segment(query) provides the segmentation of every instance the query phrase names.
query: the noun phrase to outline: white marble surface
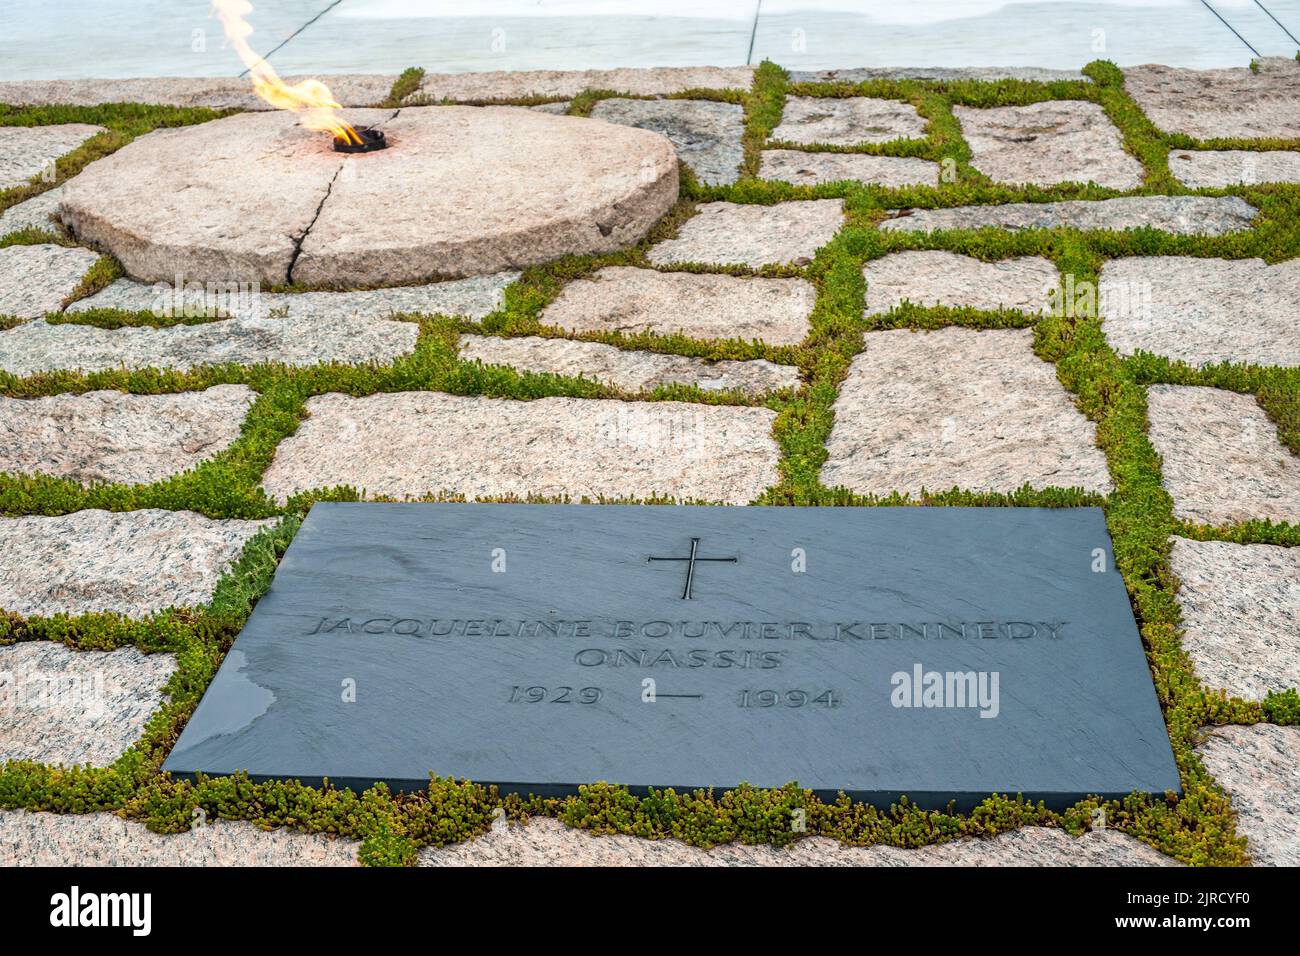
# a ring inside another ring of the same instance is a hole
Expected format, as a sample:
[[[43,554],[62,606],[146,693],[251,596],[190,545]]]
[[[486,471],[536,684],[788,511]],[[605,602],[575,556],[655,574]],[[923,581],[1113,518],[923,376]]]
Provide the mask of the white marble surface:
[[[1252,0],[1215,0],[1213,7],[1243,36],[1239,38],[1199,0],[1036,0],[1026,3],[985,0],[769,0],[621,0],[616,4],[591,0],[262,0],[254,3],[252,45],[282,71],[315,73],[394,72],[416,64],[432,71],[610,68],[624,66],[735,65],[769,58],[793,70],[874,66],[1027,66],[1074,68],[1103,57],[1125,66],[1151,62],[1200,68],[1246,65],[1253,55],[1294,56],[1295,42]],[[5,0],[7,24],[0,38],[0,80],[132,76],[221,76],[241,73],[241,63],[224,42],[204,0]],[[1265,6],[1295,35],[1300,35],[1300,4],[1293,0],[1265,0]]]

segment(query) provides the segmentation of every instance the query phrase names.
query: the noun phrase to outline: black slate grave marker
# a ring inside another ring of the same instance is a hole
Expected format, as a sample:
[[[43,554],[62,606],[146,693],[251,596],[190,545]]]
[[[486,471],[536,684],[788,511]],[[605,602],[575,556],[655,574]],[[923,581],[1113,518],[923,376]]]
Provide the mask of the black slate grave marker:
[[[1099,509],[698,507],[323,503],[313,509],[164,766],[175,774],[249,772],[255,779],[291,778],[363,788],[381,780],[400,790],[423,787],[430,772],[550,796],[602,779],[635,789],[799,785],[832,797],[838,790],[885,806],[905,793],[921,806],[972,806],[991,793],[1021,793],[1060,809],[1091,793],[1107,797],[1179,789],[1177,771],[1124,587]]]

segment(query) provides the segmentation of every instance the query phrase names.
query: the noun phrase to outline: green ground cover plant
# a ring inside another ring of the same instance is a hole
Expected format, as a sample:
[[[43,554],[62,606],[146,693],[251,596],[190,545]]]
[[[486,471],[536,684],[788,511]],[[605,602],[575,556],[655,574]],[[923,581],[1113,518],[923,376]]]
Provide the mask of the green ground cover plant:
[[[85,651],[129,646],[178,657],[166,699],[138,742],[108,768],[64,768],[12,760],[0,769],[0,807],[75,813],[110,810],[166,833],[187,830],[196,814],[361,840],[360,859],[370,865],[411,865],[419,850],[482,834],[500,813],[519,823],[543,814],[590,832],[676,838],[701,847],[735,841],[784,845],[811,834],[860,845],[918,846],[1038,824],[1081,834],[1099,819],[1190,864],[1238,865],[1248,861],[1229,801],[1195,752],[1207,725],[1300,722],[1300,697],[1294,689],[1256,703],[1227,696],[1201,683],[1179,641],[1181,620],[1169,558],[1172,535],[1297,546],[1300,527],[1255,521],[1227,528],[1193,526],[1174,517],[1158,456],[1147,438],[1146,386],[1155,383],[1210,385],[1256,396],[1292,453],[1300,453],[1300,370],[1243,365],[1195,368],[1143,353],[1122,359],[1106,344],[1101,317],[1095,314],[994,312],[906,305],[882,316],[863,317],[866,262],[907,249],[942,249],[987,260],[1043,255],[1077,283],[1094,282],[1108,257],[1167,255],[1284,260],[1300,255],[1300,185],[1271,184],[1196,191],[1203,195],[1239,195],[1260,210],[1251,231],[1219,237],[1172,236],[1149,228],[1124,232],[952,230],[924,234],[878,230],[893,209],[1191,193],[1168,172],[1171,148],[1300,149],[1300,141],[1196,141],[1156,130],[1125,90],[1122,71],[1106,61],[1089,64],[1086,81],[792,83],[783,69],[765,61],[749,90],[690,91],[682,96],[741,103],[746,121],[742,178],[733,186],[703,186],[684,166],[680,202],[642,243],[616,254],[566,259],[524,270],[498,310],[478,324],[440,315],[399,316],[420,326],[415,350],[386,366],[252,366],[0,376],[0,395],[21,399],[107,388],[152,395],[243,382],[259,394],[234,445],[192,471],[147,486],[81,485],[59,478],[0,474],[0,515],[60,515],[86,508],[191,510],[216,518],[278,518],[252,541],[206,607],[169,610],[140,621],[109,613],[35,618],[0,615],[0,643],[51,639]],[[363,488],[318,488],[278,505],[258,487],[279,443],[300,425],[308,398],[333,391],[356,395],[425,389],[528,400],[553,395],[765,405],[775,411],[781,479],[754,504],[770,506],[1102,506],[1138,623],[1183,783],[1183,794],[1133,794],[1121,801],[1086,800],[1060,814],[1009,795],[993,795],[972,813],[919,810],[904,798],[886,810],[842,799],[824,802],[798,787],[633,795],[615,784],[594,782],[564,800],[504,796],[471,782],[432,777],[427,790],[396,795],[381,785],[359,793],[286,781],[256,783],[242,776],[182,781],[158,771],[313,501],[361,499]],[[820,479],[838,389],[865,336],[882,329],[948,327],[1033,329],[1035,354],[1049,363],[1095,427],[1116,488],[1110,496],[1055,486],[1000,494],[945,487],[873,498],[826,486]],[[648,266],[648,246],[675,235],[701,202],[769,203],[810,198],[843,198],[847,223],[808,265],[759,269],[686,263],[674,270],[805,277],[818,290],[809,336],[797,346],[652,334],[592,333],[574,336],[545,324],[541,313],[567,283],[610,265]],[[1039,187],[995,184],[975,169],[951,107],[1021,105],[1050,99],[1077,99],[1101,104],[1146,172],[1142,186],[1128,193],[1084,183]],[[785,145],[772,140],[787,95],[888,97],[912,103],[926,122],[926,138],[851,149],[934,160],[954,173],[939,185],[892,189],[853,182],[798,186],[755,178],[762,148]],[[524,373],[459,360],[454,343],[467,330],[481,334],[562,336],[709,359],[765,359],[799,366],[805,387],[757,398],[677,386],[634,397],[586,379]],[[225,113],[126,104],[89,108],[0,106],[0,126],[85,122],[109,128],[58,162],[58,182],[152,128],[213,120]],[[208,321],[96,310],[49,317],[106,328]],[[120,268],[106,256],[74,295],[81,299],[120,275]],[[409,104],[423,71],[407,70],[383,105]],[[0,237],[0,244],[72,240],[52,227]],[[55,184],[34,183],[0,192],[0,211]],[[583,115],[616,91],[590,91],[571,100],[569,114]],[[794,829],[799,808],[807,828]]]

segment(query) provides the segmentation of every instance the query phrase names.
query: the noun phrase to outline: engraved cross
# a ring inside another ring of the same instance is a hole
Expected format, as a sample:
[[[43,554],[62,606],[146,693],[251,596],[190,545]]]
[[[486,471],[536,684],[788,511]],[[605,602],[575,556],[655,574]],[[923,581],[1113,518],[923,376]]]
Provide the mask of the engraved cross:
[[[690,555],[682,557],[669,557],[649,556],[646,560],[650,562],[661,561],[687,561],[687,574],[682,599],[687,600],[692,599],[692,589],[696,562],[716,562],[735,563],[739,560],[736,556],[724,557],[699,557],[699,550],[700,538],[691,538]]]

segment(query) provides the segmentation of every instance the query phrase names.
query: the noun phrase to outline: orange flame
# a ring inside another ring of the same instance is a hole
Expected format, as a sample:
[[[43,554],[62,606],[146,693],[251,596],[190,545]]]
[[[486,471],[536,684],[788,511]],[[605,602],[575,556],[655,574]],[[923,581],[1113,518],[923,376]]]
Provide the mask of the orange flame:
[[[226,36],[249,71],[255,93],[271,106],[301,114],[300,124],[309,129],[331,132],[336,138],[355,145],[362,142],[354,128],[336,115],[334,111],[342,108],[325,84],[315,79],[307,79],[291,85],[284,82],[266,60],[254,52],[246,40],[254,31],[244,18],[254,9],[248,0],[213,0],[213,13],[221,21]]]

